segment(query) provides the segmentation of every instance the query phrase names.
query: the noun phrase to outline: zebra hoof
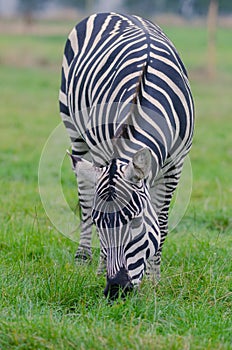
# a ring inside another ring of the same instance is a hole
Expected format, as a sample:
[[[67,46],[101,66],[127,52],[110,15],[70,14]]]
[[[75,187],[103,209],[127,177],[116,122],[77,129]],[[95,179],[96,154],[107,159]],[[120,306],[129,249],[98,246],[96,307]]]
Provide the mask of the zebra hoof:
[[[98,268],[96,274],[98,276],[105,275],[106,271],[106,268],[102,269],[103,268]]]
[[[100,262],[96,273],[98,277],[99,276],[102,275],[106,273],[106,261],[104,260]]]
[[[78,250],[75,255],[75,262],[78,263],[89,263],[93,260],[92,259],[91,253],[85,250]]]

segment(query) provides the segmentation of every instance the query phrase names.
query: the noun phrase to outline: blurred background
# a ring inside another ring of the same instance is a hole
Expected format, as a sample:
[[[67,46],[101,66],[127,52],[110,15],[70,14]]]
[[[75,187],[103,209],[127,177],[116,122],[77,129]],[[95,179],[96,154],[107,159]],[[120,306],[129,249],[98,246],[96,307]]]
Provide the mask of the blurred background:
[[[171,39],[175,40],[175,34],[178,45],[178,36],[172,28],[178,28],[177,31],[190,42],[196,40],[199,42],[189,45],[190,51],[184,47],[184,38],[180,38],[180,52],[182,49],[183,54],[190,55],[194,45],[198,45],[200,57],[196,58],[190,62],[186,62],[190,69],[195,67],[205,69],[210,79],[215,77],[217,69],[220,59],[217,63],[217,56],[220,56],[216,43],[217,39],[217,32],[220,28],[227,29],[227,33],[232,27],[232,2],[229,0],[145,0],[141,1],[137,0],[39,0],[0,0],[0,33],[5,34],[27,35],[33,34],[35,39],[37,35],[67,35],[73,26],[84,17],[95,12],[101,12],[114,11],[137,14],[148,18],[156,22],[165,29],[168,35],[171,26]],[[0,55],[0,60],[14,63],[16,57],[18,65],[21,59],[21,55],[15,55],[11,49],[5,53],[3,49]],[[35,56],[33,52],[25,47],[27,55],[23,55],[23,59],[21,63],[25,65]],[[50,63],[51,57],[41,54],[33,58],[42,64]],[[200,28],[203,34],[198,37],[194,35],[193,30],[199,32]],[[191,28],[192,35],[184,34],[185,28],[188,32]],[[228,48],[231,43],[228,41]]]
[[[196,108],[196,128],[191,156],[193,175],[193,192],[188,212],[185,220],[196,223],[199,216],[199,223],[206,222],[211,227],[226,228],[231,227],[231,216],[230,209],[232,205],[231,164],[232,155],[231,134],[232,84],[232,0],[226,0],[72,0],[0,0],[0,94],[1,98],[0,119],[1,136],[0,141],[0,177],[2,194],[0,203],[4,209],[0,215],[18,212],[20,218],[30,215],[34,217],[34,209],[36,205],[38,215],[45,224],[44,231],[48,225],[39,199],[37,180],[38,165],[43,147],[50,134],[60,122],[58,106],[58,94],[60,82],[60,73],[63,51],[66,39],[73,26],[83,18],[96,11],[110,11],[132,13],[146,17],[160,25],[177,48],[188,71]],[[75,180],[70,169],[69,160],[65,158],[64,163],[67,167],[62,178],[62,185],[72,208],[76,206]]]
[[[138,0],[42,0],[38,1],[34,0],[0,0],[0,12],[1,16],[9,16],[22,15],[29,18],[40,16],[54,16],[58,15],[63,17],[67,14],[66,11],[73,11],[75,10],[80,13],[88,13],[94,11],[111,11],[120,10],[137,13],[148,16],[166,13],[178,15],[191,19],[197,16],[203,16],[207,14],[209,8],[209,4],[213,2],[217,3],[219,13],[222,15],[229,15],[232,11],[232,4],[230,0],[219,0],[215,1],[207,0],[143,0],[142,2]]]

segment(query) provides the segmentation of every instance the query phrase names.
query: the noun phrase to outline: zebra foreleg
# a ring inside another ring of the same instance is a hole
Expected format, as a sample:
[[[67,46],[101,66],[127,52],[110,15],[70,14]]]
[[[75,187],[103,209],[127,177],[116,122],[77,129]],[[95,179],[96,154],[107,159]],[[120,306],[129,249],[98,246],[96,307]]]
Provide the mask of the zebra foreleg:
[[[92,164],[80,156],[79,157],[78,151],[73,150],[70,156],[72,161],[73,169],[76,175],[78,188],[78,194],[79,202],[81,209],[81,216],[80,237],[79,246],[77,250],[75,256],[75,261],[80,262],[90,261],[92,258],[91,244],[92,234],[92,220],[91,215],[93,200],[94,193],[95,179],[93,175]],[[79,153],[83,154],[85,152],[85,157],[89,155],[85,150],[86,146],[81,144],[84,142],[79,141],[78,147]]]
[[[89,185],[88,181],[80,176],[77,176],[78,188],[78,195],[81,208],[81,227],[80,240],[78,248],[75,255],[75,261],[87,261],[92,259],[91,245],[92,231],[92,223],[91,214],[93,198],[93,188]]]
[[[81,262],[87,262],[92,260],[91,239],[92,241],[92,224],[93,224],[91,215],[93,203],[95,184],[95,174],[93,170],[92,163],[82,158],[78,163],[74,164],[74,170],[76,174],[78,187],[78,193],[79,201],[81,209],[81,229],[79,246],[77,250],[75,255],[75,259],[78,263]],[[106,271],[106,252],[101,247],[100,255],[100,259],[97,274],[101,274]],[[84,156],[88,158],[88,153]]]

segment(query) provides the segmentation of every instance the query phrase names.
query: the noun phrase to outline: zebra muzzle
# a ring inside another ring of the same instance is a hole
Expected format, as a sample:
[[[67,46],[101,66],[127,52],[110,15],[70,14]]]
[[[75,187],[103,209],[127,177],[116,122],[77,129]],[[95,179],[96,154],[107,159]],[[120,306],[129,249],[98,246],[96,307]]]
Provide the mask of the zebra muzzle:
[[[133,285],[126,269],[125,268],[121,268],[117,274],[113,277],[107,277],[107,283],[106,287],[104,291],[104,295],[111,300],[115,300],[119,297],[124,298],[133,289]]]

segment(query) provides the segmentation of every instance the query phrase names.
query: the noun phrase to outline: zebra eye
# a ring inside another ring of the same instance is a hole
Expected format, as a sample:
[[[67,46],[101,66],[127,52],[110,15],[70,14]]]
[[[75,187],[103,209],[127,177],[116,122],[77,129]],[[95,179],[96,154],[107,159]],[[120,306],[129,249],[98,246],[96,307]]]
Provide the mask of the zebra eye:
[[[138,216],[140,217],[137,217],[132,220],[132,229],[136,229],[140,227],[141,226],[143,221],[143,217],[142,216]]]

